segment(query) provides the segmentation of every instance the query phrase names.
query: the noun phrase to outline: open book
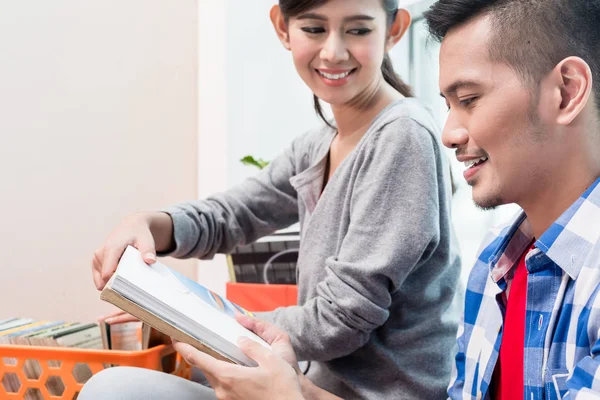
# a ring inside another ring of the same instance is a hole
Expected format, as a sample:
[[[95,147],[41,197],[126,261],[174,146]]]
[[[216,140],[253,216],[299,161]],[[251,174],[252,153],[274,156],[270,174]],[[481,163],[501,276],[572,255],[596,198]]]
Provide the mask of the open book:
[[[237,345],[238,339],[243,336],[269,347],[261,338],[243,327],[234,319],[235,311],[251,316],[249,312],[214,293],[201,285],[158,262],[148,266],[137,249],[128,246],[121,258],[116,271],[101,293],[101,299],[111,303],[165,334],[181,342],[185,342],[218,359],[246,366],[256,366],[255,362],[246,356]]]

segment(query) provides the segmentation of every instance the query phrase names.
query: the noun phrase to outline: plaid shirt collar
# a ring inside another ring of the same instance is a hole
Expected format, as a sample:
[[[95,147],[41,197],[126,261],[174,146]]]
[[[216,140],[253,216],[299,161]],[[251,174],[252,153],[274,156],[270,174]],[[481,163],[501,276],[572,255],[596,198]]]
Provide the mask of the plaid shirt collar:
[[[578,277],[584,262],[600,237],[600,225],[590,222],[600,220],[598,209],[589,206],[590,202],[600,207],[600,178],[598,178],[543,234],[535,243],[535,247],[544,253],[574,280]],[[533,240],[533,230],[522,209],[506,231],[505,235],[489,258],[488,262],[492,279],[499,285],[512,269],[516,261],[526,250]],[[533,250],[526,258],[533,256],[539,251]]]

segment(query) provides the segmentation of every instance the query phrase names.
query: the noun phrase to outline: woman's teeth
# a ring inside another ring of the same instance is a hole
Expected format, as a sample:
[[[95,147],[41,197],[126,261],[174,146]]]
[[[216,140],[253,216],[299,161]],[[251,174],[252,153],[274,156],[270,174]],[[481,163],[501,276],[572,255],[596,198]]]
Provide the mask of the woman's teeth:
[[[339,74],[331,74],[323,72],[319,70],[317,70],[319,73],[320,74],[324,77],[331,80],[337,80],[342,79],[348,76],[352,71],[352,70]]]

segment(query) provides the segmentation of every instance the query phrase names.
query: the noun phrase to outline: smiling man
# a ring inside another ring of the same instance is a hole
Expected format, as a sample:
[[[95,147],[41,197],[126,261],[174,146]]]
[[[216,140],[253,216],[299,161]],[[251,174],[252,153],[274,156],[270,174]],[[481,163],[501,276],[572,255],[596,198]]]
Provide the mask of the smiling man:
[[[469,279],[464,310],[464,320],[458,331],[458,350],[449,394],[452,399],[521,399],[600,398],[600,296],[600,186],[600,132],[599,121],[600,85],[592,79],[600,77],[600,0],[440,0],[425,14],[432,35],[441,41],[440,62],[440,90],[450,109],[443,135],[444,145],[456,149],[456,158],[465,164],[464,178],[472,188],[474,203],[487,210],[506,203],[517,203],[523,211],[503,228],[496,230],[486,239]]]

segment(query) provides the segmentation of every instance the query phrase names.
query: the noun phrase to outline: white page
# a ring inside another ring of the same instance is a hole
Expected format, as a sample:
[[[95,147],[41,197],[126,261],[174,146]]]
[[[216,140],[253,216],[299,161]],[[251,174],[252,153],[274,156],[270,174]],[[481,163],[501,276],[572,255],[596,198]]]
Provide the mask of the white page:
[[[144,262],[140,253],[137,249],[129,246],[122,256],[116,273],[123,278],[167,305],[185,315],[236,346],[239,338],[245,336],[269,348],[271,347],[259,337],[239,324],[236,320],[211,305],[200,299],[176,278],[170,273],[170,269],[159,262],[149,266]]]

